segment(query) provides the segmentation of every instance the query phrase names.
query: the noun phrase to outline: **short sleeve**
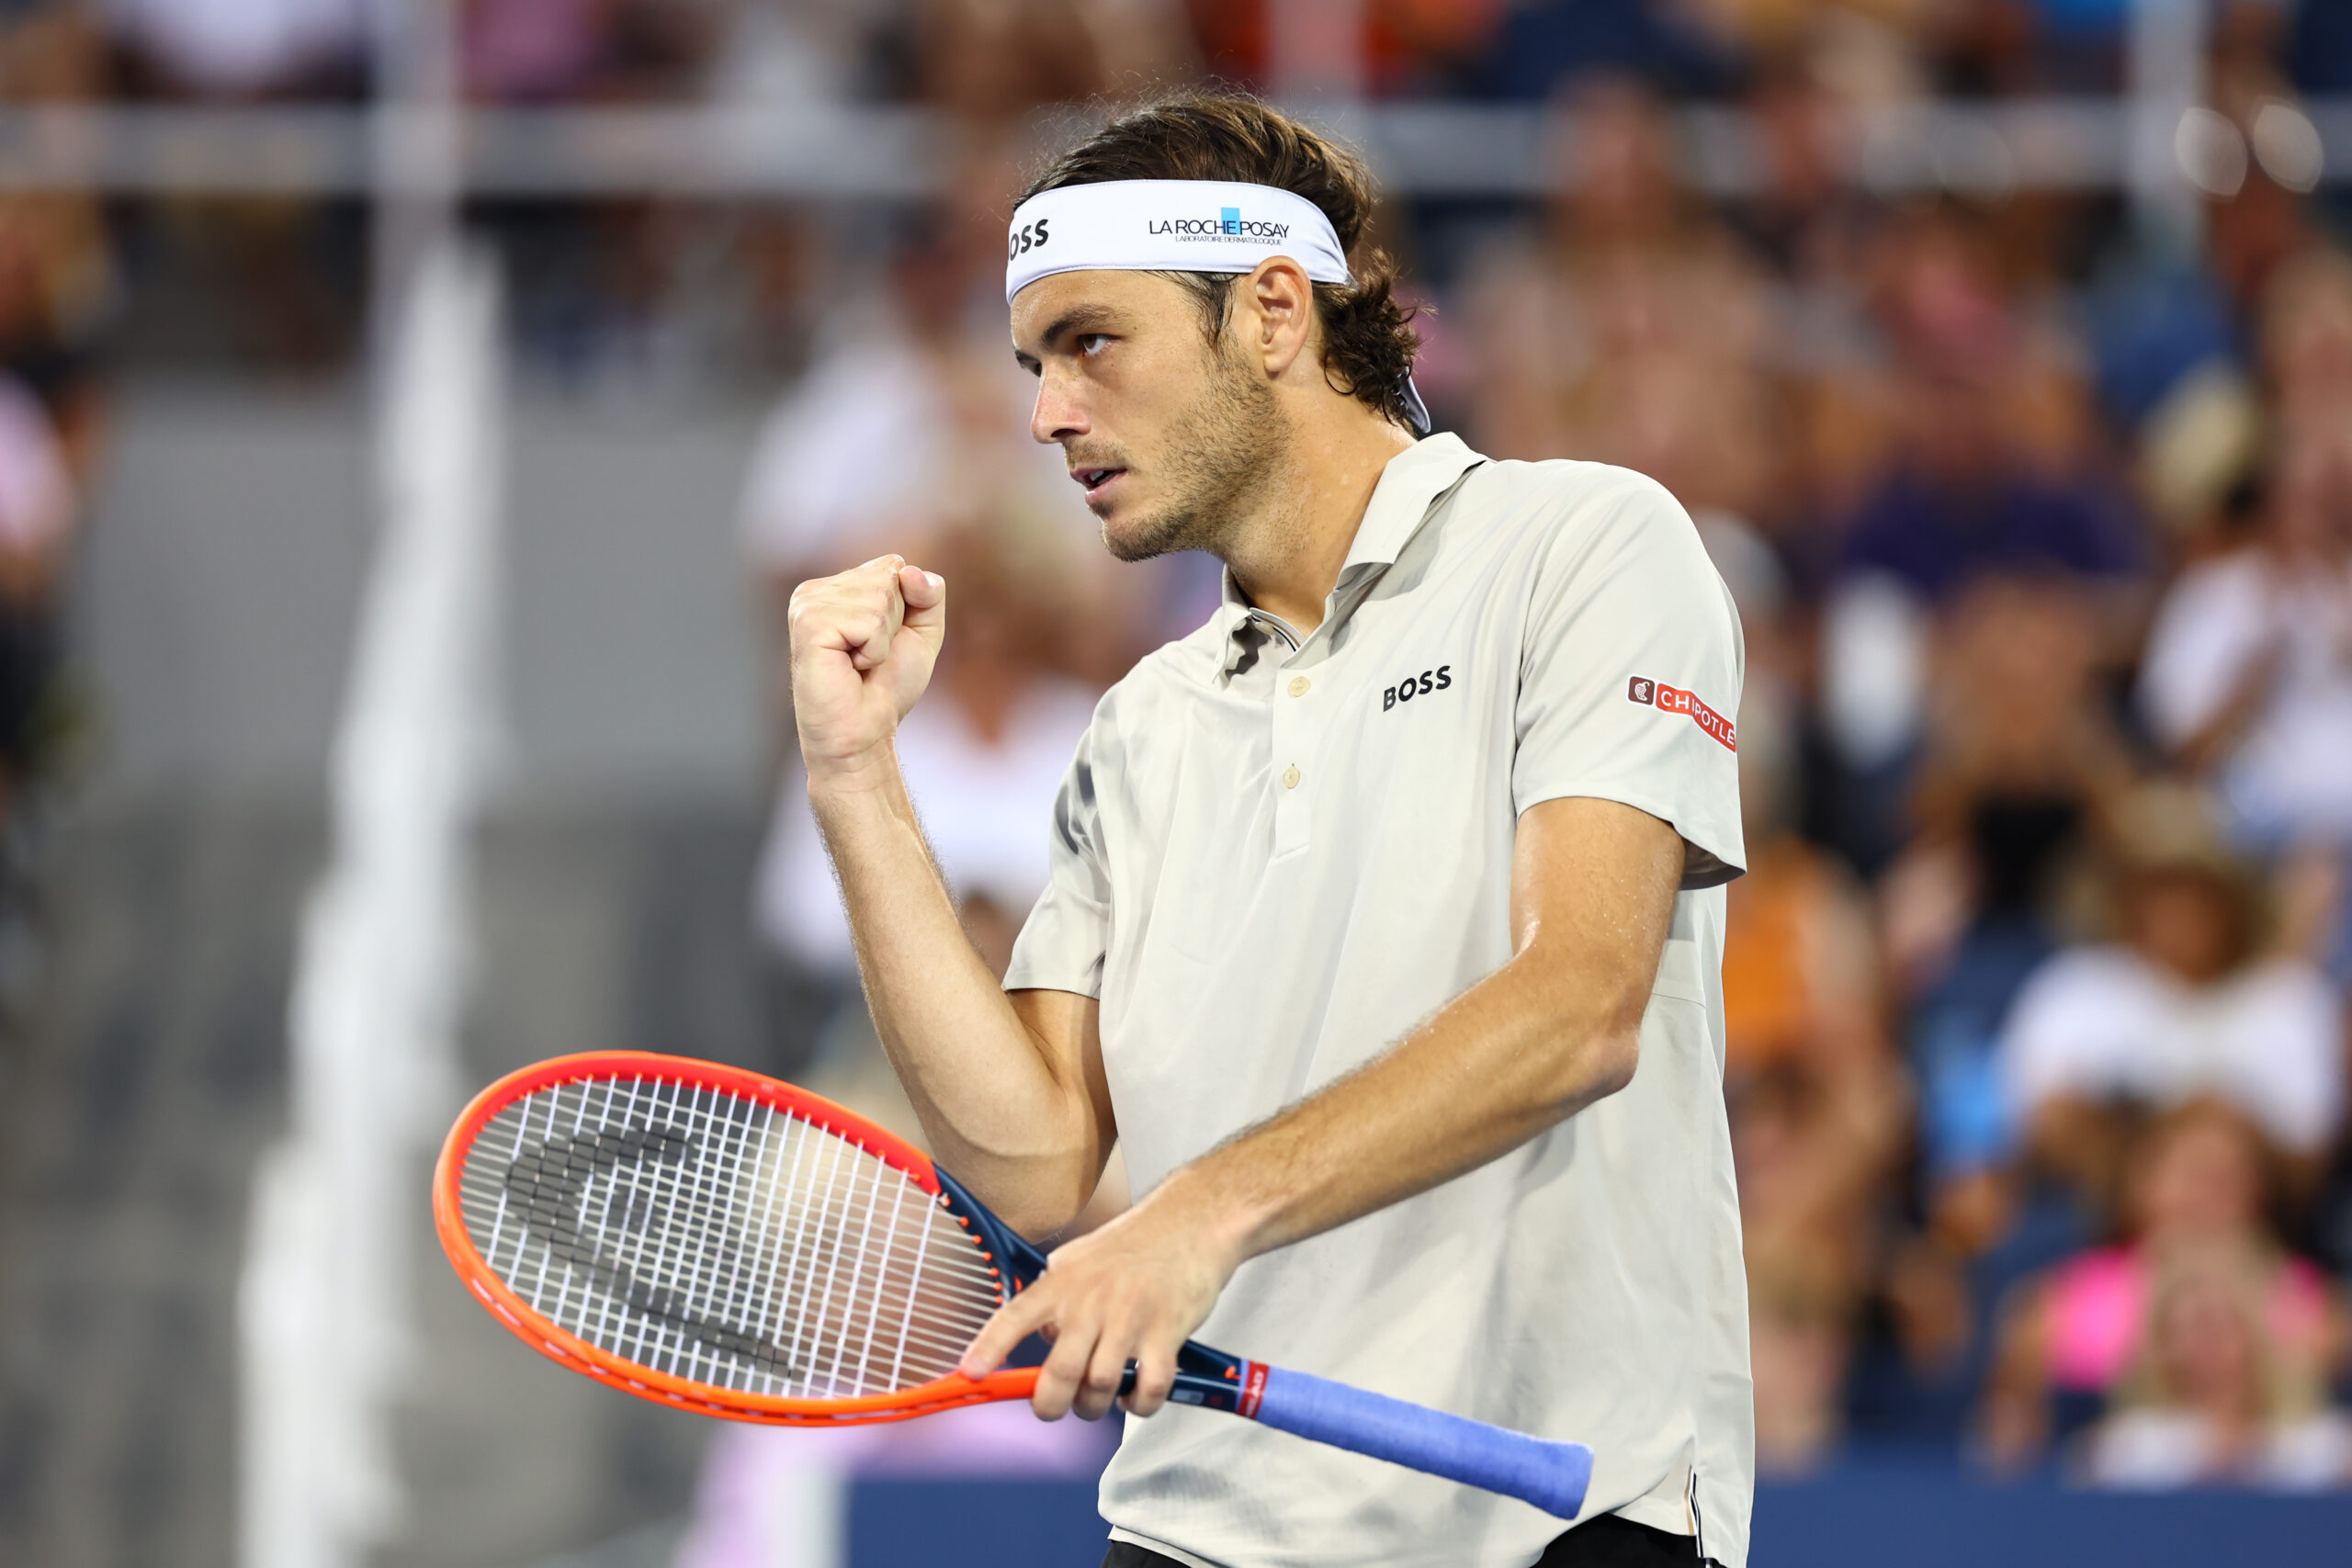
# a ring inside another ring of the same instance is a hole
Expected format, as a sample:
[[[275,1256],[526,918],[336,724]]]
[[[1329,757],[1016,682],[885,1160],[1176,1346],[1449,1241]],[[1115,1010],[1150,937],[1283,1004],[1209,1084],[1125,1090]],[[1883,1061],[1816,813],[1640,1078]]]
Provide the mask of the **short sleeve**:
[[[1745,870],[1735,724],[1744,677],[1744,648],[1736,612],[1688,515],[1661,486],[1626,471],[1560,518],[1538,558],[1521,660],[1512,783],[1515,810],[1521,813],[1545,799],[1577,796],[1615,800],[1669,822],[1689,846],[1683,888],[1721,886]]]
[[[1049,879],[1018,936],[1003,983],[1005,990],[1056,989],[1099,998],[1110,935],[1111,894],[1095,768],[1104,718],[1099,714],[1080,744],[1057,795],[1049,847]]]

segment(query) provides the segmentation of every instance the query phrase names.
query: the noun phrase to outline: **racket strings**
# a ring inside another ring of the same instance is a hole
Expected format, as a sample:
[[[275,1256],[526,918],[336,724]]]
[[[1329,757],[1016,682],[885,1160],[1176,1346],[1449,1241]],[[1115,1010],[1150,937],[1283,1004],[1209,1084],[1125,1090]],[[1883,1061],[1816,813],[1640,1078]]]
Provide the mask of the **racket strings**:
[[[843,1398],[891,1393],[944,1377],[1001,1300],[1001,1284],[970,1235],[905,1172],[829,1130],[773,1106],[674,1081],[636,1078],[579,1081],[546,1088],[499,1111],[475,1138],[461,1167],[458,1199],[471,1238],[488,1267],[536,1312],[599,1349],[657,1371],[730,1391],[778,1397]]]
[[[788,1270],[780,1302],[781,1316],[790,1320],[797,1314],[804,1321],[795,1323],[792,1350],[799,1350],[804,1340],[809,1348],[821,1349],[829,1343],[828,1335],[839,1333],[839,1325],[825,1324],[827,1302],[817,1293],[831,1280],[831,1294],[839,1297],[839,1248],[808,1245],[805,1238],[801,1246],[748,1249],[752,1263],[772,1265],[780,1258]],[[706,1200],[713,1183],[707,1174],[682,1184],[673,1184],[667,1195],[671,1201],[657,1216],[673,1221],[672,1231],[679,1229],[678,1222],[684,1222],[691,1237],[692,1228],[703,1223],[709,1205]],[[727,1294],[723,1305],[739,1316],[744,1304],[741,1264],[729,1272],[736,1277],[716,1280]],[[828,1221],[848,1218],[848,1204],[861,1196],[854,1186],[842,1202],[815,1209],[818,1219]],[[706,1343],[714,1343],[721,1349],[741,1349],[739,1345],[707,1332],[708,1324],[689,1321],[682,1325]],[[923,1345],[922,1317],[916,1315],[915,1348],[929,1348],[951,1356],[957,1347],[955,1339]],[[692,1318],[697,1314],[680,1312],[674,1300],[657,1297],[650,1304],[662,1315]],[[830,1386],[843,1382],[839,1366],[826,1366],[820,1361],[818,1370],[831,1374],[826,1381]],[[609,1274],[593,1270],[588,1274],[591,1286],[609,1283]],[[805,1319],[809,1308],[819,1308],[820,1321],[814,1333]],[[643,1310],[648,1303],[642,1295],[630,1303]],[[686,1242],[687,1250],[695,1250],[690,1238]],[[735,1256],[740,1259],[747,1255],[739,1251]],[[780,1190],[789,1194],[791,1187]]]

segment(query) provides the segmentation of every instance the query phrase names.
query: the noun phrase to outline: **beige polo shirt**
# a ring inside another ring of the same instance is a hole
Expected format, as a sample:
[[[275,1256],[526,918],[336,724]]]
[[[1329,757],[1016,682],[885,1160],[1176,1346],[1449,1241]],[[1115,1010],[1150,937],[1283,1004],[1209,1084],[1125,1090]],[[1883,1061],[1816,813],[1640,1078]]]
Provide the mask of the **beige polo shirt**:
[[[1733,727],[1744,667],[1737,615],[1688,516],[1658,484],[1600,464],[1488,462],[1450,434],[1426,439],[1388,464],[1317,631],[1304,639],[1233,592],[1207,626],[1147,658],[1101,701],[1057,803],[1051,884],[1023,928],[1005,986],[1097,995],[1109,1089],[1136,1190],[1370,1059],[1510,957],[1510,877],[1518,814],[1555,796],[1611,798],[1671,822],[1690,848],[1631,1087],[1465,1177],[1240,1268],[1198,1336],[1219,1348],[1596,1450],[1588,1508],[1690,1534],[1728,1568],[1744,1562],[1752,1484],[1752,1409],[1740,1235],[1722,1084],[1723,886],[1744,864]],[[1217,1415],[1172,1406],[1127,1427],[1100,1492],[1114,1536],[1216,1568],[1529,1564],[1564,1527],[1533,1507]]]

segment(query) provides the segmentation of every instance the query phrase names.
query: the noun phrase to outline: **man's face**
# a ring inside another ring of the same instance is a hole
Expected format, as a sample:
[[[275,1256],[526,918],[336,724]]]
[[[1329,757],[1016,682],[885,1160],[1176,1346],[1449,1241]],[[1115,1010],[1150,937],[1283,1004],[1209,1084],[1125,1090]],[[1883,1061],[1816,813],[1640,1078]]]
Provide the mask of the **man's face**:
[[[1147,273],[1103,270],[1056,274],[1024,288],[1012,304],[1012,327],[1016,357],[1041,380],[1031,428],[1037,441],[1058,443],[1113,554],[1129,561],[1193,547],[1216,552],[1280,453],[1284,434],[1272,392],[1259,370],[1245,358],[1229,328],[1216,338],[1198,298],[1171,279]]]

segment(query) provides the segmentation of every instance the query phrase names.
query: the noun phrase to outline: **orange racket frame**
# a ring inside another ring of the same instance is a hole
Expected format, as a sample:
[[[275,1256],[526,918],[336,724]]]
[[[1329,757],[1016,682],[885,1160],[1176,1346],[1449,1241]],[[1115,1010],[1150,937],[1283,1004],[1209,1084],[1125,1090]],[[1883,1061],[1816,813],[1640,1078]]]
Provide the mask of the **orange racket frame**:
[[[497,1112],[525,1096],[571,1081],[629,1078],[721,1092],[785,1111],[845,1140],[909,1176],[966,1229],[997,1286],[1000,1303],[1046,1268],[1044,1256],[913,1147],[822,1098],[753,1073],[715,1064],[644,1053],[618,1052],[564,1056],[510,1074],[475,1098],[445,1141],[434,1180],[435,1225],[445,1249],[471,1292],[529,1346],[566,1367],[650,1401],[729,1419],[776,1425],[820,1427],[900,1420],[977,1404],[1028,1398],[1040,1376],[1035,1368],[1001,1371],[974,1381],[955,1373],[895,1393],[839,1399],[800,1399],[749,1394],[655,1371],[594,1348],[532,1309],[487,1267],[463,1221],[458,1184],[472,1145]],[[1588,1445],[1540,1438],[1293,1371],[1274,1368],[1190,1341],[1180,1348],[1171,1402],[1232,1414],[1294,1435],[1527,1501],[1566,1520],[1579,1516],[1590,1480],[1594,1455]]]
[[[458,1188],[467,1156],[482,1130],[498,1111],[521,1098],[566,1082],[612,1077],[633,1077],[712,1089],[763,1103],[824,1128],[905,1173],[935,1200],[942,1190],[932,1162],[913,1146],[823,1098],[761,1075],[719,1064],[644,1052],[594,1052],[553,1058],[510,1074],[481,1091],[462,1112],[443,1144],[433,1179],[434,1218],[439,1241],[460,1279],[481,1303],[524,1342],[568,1369],[653,1402],[732,1420],[775,1425],[820,1427],[904,1420],[965,1405],[1031,1397],[1039,1374],[1035,1368],[1003,1370],[976,1381],[956,1375],[890,1394],[841,1399],[797,1399],[751,1394],[663,1374],[600,1350],[537,1314],[489,1269],[464,1224]],[[992,1257],[989,1261],[1001,1286],[1008,1283]]]

